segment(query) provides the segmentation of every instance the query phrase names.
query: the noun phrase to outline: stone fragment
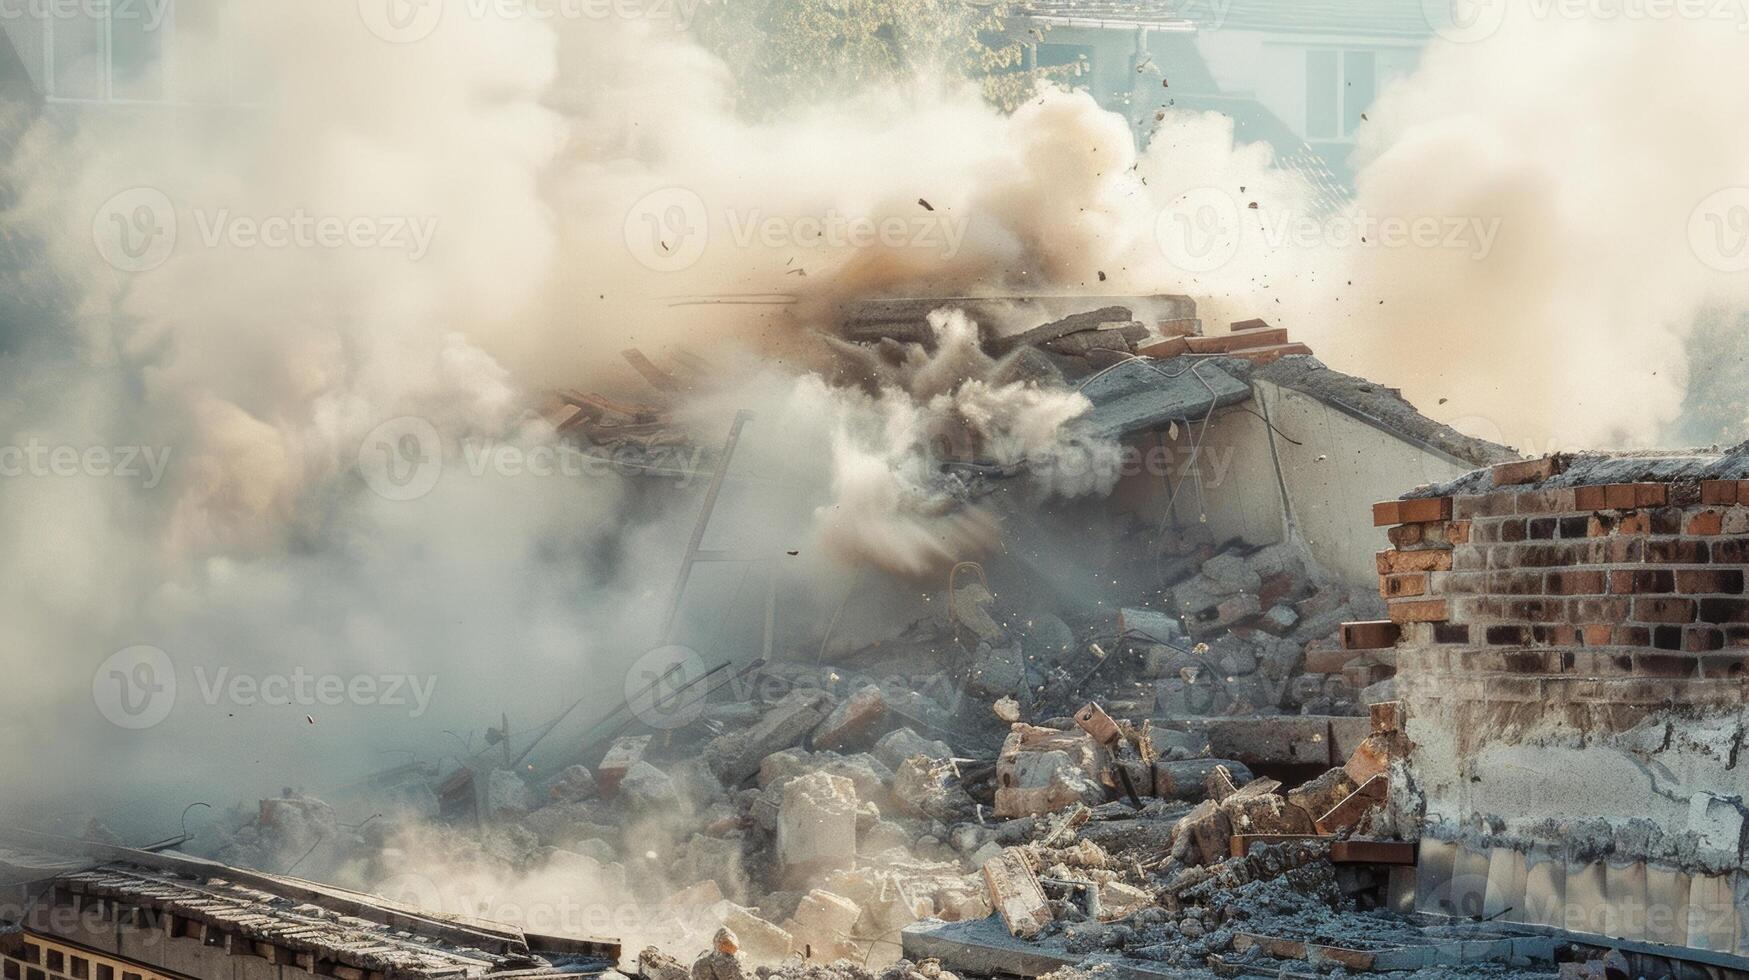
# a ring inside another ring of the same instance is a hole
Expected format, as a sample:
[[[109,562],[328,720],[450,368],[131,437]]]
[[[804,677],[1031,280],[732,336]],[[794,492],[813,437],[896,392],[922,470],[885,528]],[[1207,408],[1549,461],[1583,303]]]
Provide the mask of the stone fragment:
[[[1025,939],[1035,936],[1054,920],[1050,906],[1023,850],[1009,847],[984,865],[982,870],[991,901],[1011,934]]]
[[[1006,696],[995,702],[992,709],[997,718],[1005,723],[1012,724],[1020,720],[1021,711],[1019,703],[1013,696]]]
[[[828,694],[816,689],[796,689],[770,707],[751,728],[726,734],[713,740],[705,746],[704,757],[711,770],[725,786],[736,787],[757,773],[765,757],[796,745],[825,719]]]
[[[639,955],[638,967],[639,975],[644,980],[690,980],[691,976],[690,971],[675,958],[664,953],[654,946],[643,949]]]
[[[786,878],[795,882],[804,882],[819,874],[835,869],[854,867],[856,855],[857,793],[849,779],[817,771],[791,780],[785,785],[777,820],[776,843],[778,857]]]
[[[610,747],[597,769],[597,779],[601,796],[610,799],[617,794],[621,780],[632,767],[642,761],[652,741],[652,736],[628,736],[616,740]]]
[[[526,815],[533,807],[533,795],[526,783],[517,773],[507,770],[492,770],[487,779],[484,803],[485,812],[493,818],[512,819]]]
[[[932,759],[945,760],[953,757],[953,750],[944,742],[926,739],[910,728],[900,728],[880,738],[871,754],[889,768],[896,771],[909,757],[922,756]]]
[[[670,811],[680,804],[680,795],[673,781],[668,775],[649,763],[640,761],[629,768],[618,784],[618,795],[623,803],[634,812],[652,813]]]
[[[888,703],[880,688],[874,685],[867,685],[854,692],[834,709],[814,732],[812,741],[814,749],[834,751],[866,748],[879,733],[888,716]]]
[[[550,785],[548,791],[549,803],[570,803],[583,802],[594,798],[598,793],[598,786],[595,776],[587,767],[580,765],[572,765],[563,771]]]
[[[711,916],[721,922],[738,937],[742,951],[751,962],[762,964],[775,964],[791,954],[796,946],[793,936],[779,926],[760,917],[752,910],[729,902],[722,902],[711,908]]]

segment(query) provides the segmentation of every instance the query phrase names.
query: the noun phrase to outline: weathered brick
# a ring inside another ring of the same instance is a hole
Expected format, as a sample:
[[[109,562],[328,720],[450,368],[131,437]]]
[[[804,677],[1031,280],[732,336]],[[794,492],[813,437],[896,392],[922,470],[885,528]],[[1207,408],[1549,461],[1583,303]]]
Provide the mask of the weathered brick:
[[[1532,540],[1551,540],[1556,537],[1559,527],[1559,519],[1552,517],[1536,518],[1527,520],[1527,537]]]
[[[1559,535],[1564,539],[1575,539],[1589,536],[1589,528],[1592,518],[1584,515],[1559,518]]]
[[[1373,504],[1373,518],[1375,526],[1382,527],[1402,524],[1401,511],[1402,501],[1385,501]]]
[[[1401,634],[1401,628],[1398,623],[1385,621],[1345,622],[1341,628],[1341,640],[1343,648],[1350,651],[1385,649],[1395,647]]]
[[[1542,483],[1565,471],[1568,458],[1560,456],[1545,456],[1544,458],[1495,465],[1491,470],[1492,482],[1497,487]]]
[[[1711,542],[1711,553],[1712,563],[1721,564],[1742,564],[1749,560],[1749,542],[1742,539],[1734,539]]]
[[[1650,533],[1657,535],[1673,535],[1680,534],[1683,524],[1684,512],[1681,508],[1671,507],[1662,507],[1647,511],[1650,524]]]
[[[1515,512],[1522,515],[1533,514],[1569,513],[1577,510],[1575,492],[1571,489],[1553,489],[1521,492],[1516,497]]]
[[[1689,623],[1695,621],[1697,610],[1695,600],[1677,597],[1640,597],[1633,601],[1633,620],[1644,623]]]
[[[1585,626],[1582,631],[1583,642],[1588,646],[1609,646],[1612,640],[1614,628],[1608,625],[1600,624]]]
[[[1619,515],[1611,513],[1598,513],[1587,518],[1588,526],[1587,535],[1593,537],[1605,537],[1615,533],[1620,521]]]
[[[1434,642],[1440,644],[1466,644],[1470,642],[1471,631],[1469,625],[1449,622],[1437,622],[1433,624],[1434,634]]]
[[[1524,646],[1529,644],[1531,639],[1530,628],[1526,626],[1512,625],[1487,626],[1484,633],[1485,642],[1493,646]]]
[[[1638,569],[1640,570],[1615,570],[1610,573],[1610,592],[1620,595],[1643,594],[1666,594],[1676,591],[1675,576],[1672,571],[1664,570]]]
[[[1470,520],[1478,518],[1509,516],[1514,513],[1516,505],[1515,495],[1510,493],[1497,493],[1493,494],[1458,497],[1453,500],[1453,513],[1455,518],[1461,520]]]
[[[1525,541],[1527,537],[1527,521],[1523,519],[1511,519],[1500,522],[1497,529],[1498,533],[1494,540],[1501,543],[1515,543]]]
[[[1709,568],[1700,570],[1679,570],[1675,572],[1676,591],[1685,594],[1716,594],[1743,595],[1745,583],[1744,571],[1737,569],[1727,569]]]
[[[1691,535],[1718,535],[1723,533],[1723,514],[1716,510],[1703,510],[1690,515],[1686,524],[1685,533]]]
[[[1665,654],[1646,653],[1634,655],[1634,667],[1637,675],[1663,678],[1683,678],[1696,676],[1698,669],[1698,662],[1696,658]]]
[[[1735,507],[1723,513],[1722,531],[1725,535],[1740,535],[1749,533],[1749,508]]]
[[[1451,497],[1417,499],[1400,501],[1399,514],[1400,520],[1396,523],[1435,522],[1451,520],[1453,516],[1453,501]]]
[[[1622,597],[1608,597],[1604,598],[1581,598],[1573,601],[1574,620],[1582,622],[1621,622],[1629,619],[1632,608],[1632,600]]]
[[[1423,539],[1423,524],[1409,524],[1390,527],[1387,532],[1387,536],[1393,546],[1400,549],[1420,544]]]
[[[1643,559],[1646,542],[1643,538],[1616,537],[1606,540],[1602,559],[1602,563],[1617,564],[1637,563]]]
[[[1645,647],[1651,645],[1651,632],[1649,628],[1642,626],[1623,625],[1615,628],[1614,645],[1625,647]]]
[[[1583,511],[1599,511],[1608,509],[1605,486],[1581,486],[1575,489],[1575,495],[1576,509]]]
[[[1630,512],[1619,516],[1615,523],[1614,533],[1624,535],[1645,535],[1651,533],[1652,527],[1652,517],[1649,513],[1641,512]]]
[[[1453,566],[1452,552],[1448,550],[1402,551],[1387,550],[1377,553],[1377,570],[1382,575],[1435,571],[1449,571]]]
[[[1706,564],[1710,562],[1710,549],[1707,542],[1686,540],[1654,540],[1645,542],[1644,559],[1647,563],[1670,564]]]
[[[1548,573],[1546,588],[1547,593],[1551,595],[1598,595],[1608,591],[1605,572],[1599,570],[1591,571],[1562,571]]]
[[[1388,599],[1427,595],[1428,589],[1428,573],[1410,573],[1412,574],[1390,575],[1381,577],[1381,597]]]
[[[1511,570],[1490,573],[1488,577],[1489,587],[1493,593],[1505,596],[1543,595],[1545,584],[1544,573],[1535,571]]]
[[[1696,626],[1687,628],[1684,634],[1684,650],[1693,653],[1713,652],[1722,649],[1725,644],[1724,631],[1708,626]]]
[[[1699,658],[1701,677],[1708,679],[1736,679],[1744,676],[1746,667],[1745,660],[1741,655],[1729,654],[1721,654]]]
[[[1739,493],[1737,481],[1703,481],[1701,485],[1701,503],[1709,506],[1732,505],[1739,502]]]
[[[1634,485],[1635,499],[1636,508],[1663,507],[1669,504],[1669,485],[1661,483],[1642,483]]]
[[[1735,598],[1704,598],[1699,600],[1698,617],[1703,622],[1715,624],[1726,624],[1749,623],[1749,599]]]
[[[1636,496],[1634,486],[1630,484],[1614,484],[1603,487],[1607,509],[1618,510],[1629,510],[1635,507]]]
[[[1429,573],[1438,578],[1430,578],[1429,587],[1447,595],[1475,595],[1486,594],[1489,590],[1490,573],[1474,572],[1453,572],[1451,573]]]
[[[1389,611],[1392,621],[1398,623],[1436,622],[1450,619],[1449,601],[1443,599],[1399,602],[1390,603]]]
[[[1577,550],[1583,542],[1528,545],[1521,547],[1515,556],[1516,564],[1525,567],[1559,567],[1583,563],[1588,553]]]
[[[1448,544],[1457,545],[1468,543],[1471,535],[1472,524],[1468,521],[1453,521],[1445,524],[1445,538]]]
[[[1554,599],[1521,599],[1507,601],[1504,609],[1506,618],[1537,623],[1552,623],[1564,620],[1568,613],[1568,605],[1564,600]]]

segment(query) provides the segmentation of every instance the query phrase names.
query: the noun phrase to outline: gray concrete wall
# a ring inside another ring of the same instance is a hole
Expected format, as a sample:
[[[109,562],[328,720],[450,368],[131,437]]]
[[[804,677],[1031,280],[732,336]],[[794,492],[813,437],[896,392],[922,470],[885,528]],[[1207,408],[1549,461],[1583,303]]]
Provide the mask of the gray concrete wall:
[[[1258,546],[1285,540],[1290,510],[1294,528],[1314,558],[1346,586],[1370,590],[1378,587],[1376,553],[1390,546],[1383,530],[1373,526],[1371,505],[1423,484],[1449,480],[1473,468],[1409,442],[1302,393],[1266,382],[1255,382],[1256,397],[1245,406],[1219,411],[1203,435],[1201,423],[1181,427],[1176,440],[1165,439],[1167,474],[1152,472],[1125,479],[1118,496],[1119,504],[1157,521],[1174,490],[1173,517],[1184,527],[1205,523],[1217,542],[1236,537]],[[1143,457],[1156,446],[1149,436],[1133,443]],[[1260,414],[1267,415],[1280,434],[1273,433]]]

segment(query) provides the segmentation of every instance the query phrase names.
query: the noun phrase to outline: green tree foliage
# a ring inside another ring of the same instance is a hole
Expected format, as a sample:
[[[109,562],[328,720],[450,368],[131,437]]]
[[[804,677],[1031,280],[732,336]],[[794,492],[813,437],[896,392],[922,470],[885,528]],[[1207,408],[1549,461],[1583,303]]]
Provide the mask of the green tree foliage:
[[[1010,27],[1010,3],[973,0],[716,0],[700,7],[693,26],[698,39],[729,64],[738,82],[743,109],[758,115],[795,103],[847,95],[874,86],[896,83],[928,71],[976,82],[991,103],[1010,110],[1030,95],[1036,78],[1073,76],[1080,66],[1072,65],[1029,71],[1025,63],[1026,44],[1040,38],[1034,30]]]

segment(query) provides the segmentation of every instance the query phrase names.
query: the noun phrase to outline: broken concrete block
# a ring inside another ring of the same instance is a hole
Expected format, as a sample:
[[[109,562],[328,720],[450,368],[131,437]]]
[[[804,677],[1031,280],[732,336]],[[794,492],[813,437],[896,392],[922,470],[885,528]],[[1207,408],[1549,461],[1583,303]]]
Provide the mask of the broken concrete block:
[[[1363,786],[1377,776],[1384,774],[1389,769],[1393,756],[1393,742],[1389,737],[1375,735],[1367,738],[1357,747],[1344,768],[1350,780],[1358,786]]]
[[[726,926],[719,929],[713,937],[711,950],[694,962],[690,974],[691,980],[748,980],[749,971],[745,960],[740,955],[740,943],[738,937]]]
[[[1319,816],[1315,822],[1319,833],[1336,834],[1357,828],[1366,815],[1385,803],[1389,792],[1389,776],[1381,773],[1368,781],[1329,811]]]
[[[993,698],[1015,694],[1026,688],[1026,659],[1018,647],[992,647],[980,643],[967,683],[968,693],[980,698]]]
[[[1220,807],[1227,816],[1234,834],[1301,835],[1314,833],[1314,825],[1302,810],[1287,804],[1285,799],[1273,793],[1248,794],[1243,790],[1229,797]],[[1274,784],[1278,788],[1280,784],[1272,781],[1262,781]]]
[[[798,943],[811,950],[814,958],[828,961],[856,956],[854,926],[862,914],[861,908],[848,898],[820,889],[811,890],[800,902],[794,914],[784,926]]]
[[[1336,768],[1286,793],[1285,797],[1289,804],[1299,808],[1313,819],[1328,813],[1354,792],[1357,787],[1348,777],[1345,768]]]
[[[484,810],[490,817],[514,819],[526,815],[533,806],[533,795],[528,786],[517,773],[507,770],[494,770],[488,776],[485,789]],[[281,820],[280,823],[289,825],[290,821]],[[281,801],[273,800],[262,803],[277,803]]]
[[[974,805],[970,796],[957,785],[957,775],[952,762],[913,755],[900,766],[893,783],[893,796],[900,810],[915,816],[925,816],[944,821],[954,820]]]
[[[1153,765],[1155,793],[1158,797],[1185,802],[1199,802],[1208,798],[1208,781],[1216,769],[1225,768],[1229,774],[1228,782],[1234,784],[1251,781],[1253,776],[1250,770],[1238,761],[1217,759],[1192,759],[1179,761],[1156,760]]]
[[[1299,615],[1289,606],[1280,603],[1266,611],[1258,622],[1258,628],[1276,636],[1284,636],[1292,632],[1299,622]]]
[[[853,693],[834,709],[815,730],[812,739],[813,747],[818,750],[841,751],[866,747],[880,732],[888,716],[888,702],[878,686],[867,685]]]
[[[1054,812],[1080,801],[1097,805],[1105,800],[1105,791],[1097,778],[1101,768],[1098,748],[1090,736],[1079,730],[1071,732],[1016,723],[1005,741],[997,760],[995,806],[997,817],[1008,818]]]
[[[900,728],[881,737],[871,754],[890,769],[897,771],[905,761],[913,756],[923,756],[931,759],[944,760],[953,758],[953,750],[944,742],[927,739],[910,728]]]
[[[781,927],[758,916],[753,910],[725,901],[713,906],[710,911],[712,917],[734,932],[739,939],[741,949],[751,961],[762,963],[777,963],[792,953],[795,948],[794,938]]]
[[[777,820],[776,844],[778,857],[787,879],[802,883],[829,870],[854,867],[856,854],[857,794],[851,780],[821,772],[815,772],[791,779],[785,786]]]
[[[828,694],[816,689],[796,689],[770,707],[752,728],[722,735],[706,745],[704,756],[711,770],[725,786],[736,787],[756,774],[766,756],[795,745],[825,719]]]
[[[690,971],[675,958],[664,953],[652,946],[644,948],[639,955],[638,966],[639,976],[645,980],[690,980]]]
[[[1261,587],[1263,576],[1244,559],[1232,553],[1224,553],[1208,560],[1201,566],[1201,575],[1210,582],[1213,589],[1223,595],[1230,595],[1241,592],[1257,593]]]
[[[671,811],[680,804],[680,795],[673,781],[668,775],[649,763],[640,761],[631,766],[620,780],[618,786],[618,798],[633,812],[652,813]]]
[[[1182,819],[1175,830],[1175,834],[1189,840],[1190,846],[1187,856],[1187,863],[1198,864],[1211,864],[1226,860],[1230,855],[1233,831],[1230,819],[1217,803],[1207,800]]]
[[[572,765],[563,771],[550,785],[548,791],[549,801],[553,803],[572,803],[583,802],[594,798],[598,793],[598,787],[595,776],[587,767],[580,765]]]
[[[1026,938],[1034,937],[1055,919],[1050,906],[1023,850],[1009,847],[983,866],[982,871],[992,904],[997,910],[1011,935]]]
[[[632,766],[642,761],[652,741],[653,736],[626,736],[614,741],[597,769],[597,779],[600,793],[604,798],[611,799],[617,794],[621,780]]]
[[[1185,632],[1180,622],[1168,613],[1145,609],[1127,607],[1120,610],[1118,628],[1119,635],[1135,643],[1160,645],[1169,644],[1185,637]]]
[[[1026,629],[1024,646],[1027,653],[1053,664],[1064,663],[1075,655],[1077,648],[1073,631],[1062,619],[1049,613],[1041,613],[1031,617],[1025,625]]]
[[[858,846],[859,853],[867,855],[877,855],[892,849],[908,849],[913,841],[913,836],[897,823],[885,820],[878,820],[862,833]]]

